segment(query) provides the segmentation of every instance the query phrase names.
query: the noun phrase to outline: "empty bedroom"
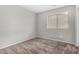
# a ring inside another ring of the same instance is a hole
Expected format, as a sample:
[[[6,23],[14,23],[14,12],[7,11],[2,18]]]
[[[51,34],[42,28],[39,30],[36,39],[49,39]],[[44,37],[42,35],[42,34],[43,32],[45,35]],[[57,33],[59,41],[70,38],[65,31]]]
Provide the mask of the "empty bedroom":
[[[0,5],[0,54],[79,54],[79,26],[78,28],[79,22],[79,6],[75,5]]]

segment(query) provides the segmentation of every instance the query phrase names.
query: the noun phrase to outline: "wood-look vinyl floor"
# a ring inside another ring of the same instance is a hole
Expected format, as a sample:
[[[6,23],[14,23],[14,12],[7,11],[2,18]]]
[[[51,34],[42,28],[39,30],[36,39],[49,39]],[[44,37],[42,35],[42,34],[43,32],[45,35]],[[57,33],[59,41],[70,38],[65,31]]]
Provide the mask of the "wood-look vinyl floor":
[[[79,53],[79,48],[72,44],[68,44],[68,43],[61,42],[50,40],[38,38],[37,39],[33,39],[20,43],[6,48],[2,49],[0,49],[0,54],[75,54]]]

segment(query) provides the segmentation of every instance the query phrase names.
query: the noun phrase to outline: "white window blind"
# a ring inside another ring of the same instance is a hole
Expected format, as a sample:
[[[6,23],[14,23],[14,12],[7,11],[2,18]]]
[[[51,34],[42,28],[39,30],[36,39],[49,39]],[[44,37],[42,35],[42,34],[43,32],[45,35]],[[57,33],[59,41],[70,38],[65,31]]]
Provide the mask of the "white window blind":
[[[59,14],[58,17],[58,27],[57,25],[58,29],[67,29],[69,25],[68,24],[68,15],[64,14]]]
[[[47,21],[47,28],[50,29],[68,29],[69,28],[68,19],[68,14],[57,14],[55,15],[49,15]]]
[[[49,16],[48,17],[47,24],[47,28],[52,29],[56,29],[57,27],[56,22],[57,24],[57,16],[55,15],[51,15]]]

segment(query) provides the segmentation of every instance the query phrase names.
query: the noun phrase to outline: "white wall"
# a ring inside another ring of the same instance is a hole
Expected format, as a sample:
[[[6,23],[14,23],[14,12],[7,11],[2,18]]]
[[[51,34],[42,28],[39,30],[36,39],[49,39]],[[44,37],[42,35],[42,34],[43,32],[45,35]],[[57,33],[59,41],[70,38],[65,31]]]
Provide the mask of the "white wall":
[[[76,30],[76,45],[79,46],[79,6],[76,6],[76,28],[75,26]]]
[[[75,6],[69,6],[56,9],[51,10],[46,12],[38,13],[40,14],[35,14],[25,9],[18,6],[0,6],[0,48],[3,48],[17,43],[22,42],[31,38],[35,37],[37,35],[39,37],[47,38],[59,41],[63,41],[69,43],[75,43]],[[46,22],[47,24],[46,20],[47,22],[47,15],[53,14],[58,12],[62,12],[63,11],[70,11],[69,14],[69,20],[70,28],[67,30],[48,30],[47,27]],[[57,39],[54,39],[55,38]]]
[[[75,6],[66,6],[64,7],[55,9],[44,12],[40,13],[36,16],[38,17],[37,25],[38,23],[37,28],[37,32],[38,36],[37,34],[38,37],[46,38],[54,40],[61,41],[73,44],[75,43]],[[68,14],[69,20],[69,29],[63,30],[49,29],[47,29],[47,16],[50,15],[62,12],[64,12],[67,11],[70,13]]]
[[[35,37],[35,14],[29,11],[18,6],[0,6],[0,48],[3,48],[8,46],[11,45],[24,41],[29,39]]]

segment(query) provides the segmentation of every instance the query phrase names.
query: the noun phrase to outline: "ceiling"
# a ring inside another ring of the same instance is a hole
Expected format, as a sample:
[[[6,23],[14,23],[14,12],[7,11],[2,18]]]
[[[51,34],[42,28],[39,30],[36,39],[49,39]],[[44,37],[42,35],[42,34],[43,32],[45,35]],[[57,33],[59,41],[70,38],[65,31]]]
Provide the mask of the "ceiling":
[[[39,13],[42,12],[53,9],[65,6],[66,5],[19,5],[22,7],[26,9],[35,13]]]

